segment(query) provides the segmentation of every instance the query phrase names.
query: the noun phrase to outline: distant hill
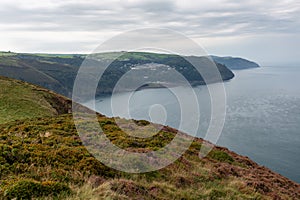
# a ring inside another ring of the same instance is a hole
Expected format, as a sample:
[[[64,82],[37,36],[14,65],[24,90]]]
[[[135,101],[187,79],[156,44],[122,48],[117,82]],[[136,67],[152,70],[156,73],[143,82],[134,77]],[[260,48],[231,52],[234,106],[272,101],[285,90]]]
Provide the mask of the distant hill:
[[[112,169],[97,161],[83,146],[73,121],[72,114],[68,114],[71,104],[70,100],[45,89],[24,82],[0,77],[0,99],[1,105],[0,120],[0,199],[297,199],[300,199],[300,185],[255,163],[248,158],[236,154],[223,147],[215,147],[205,159],[200,159],[198,155],[203,143],[203,139],[195,139],[189,149],[175,163],[157,171],[139,174],[129,174]],[[149,138],[138,138],[129,136],[118,127],[113,118],[109,118],[99,114],[98,118],[99,124],[106,135],[113,144],[129,151],[138,152],[144,152],[155,151],[165,146],[175,137],[177,130],[164,126],[160,132]],[[145,127],[151,123],[146,121],[134,121],[146,131]],[[91,134],[89,139],[94,140],[95,135]],[[128,122],[124,119],[123,123]]]
[[[256,68],[260,67],[257,63],[241,58],[229,57],[225,57],[211,56],[212,59],[216,62],[224,65],[230,69],[233,70],[239,70],[252,68]]]
[[[80,54],[27,54],[6,52],[2,52],[0,55],[0,75],[26,81],[49,89],[66,96],[70,97],[73,89],[73,84],[79,68],[86,57],[86,55]],[[111,93],[116,83],[122,75],[137,66],[151,64],[153,68],[156,64],[156,69],[151,71],[154,76],[158,78],[162,76],[164,80],[167,76],[169,68],[175,69],[180,73],[193,85],[197,85],[206,84],[203,79],[191,64],[182,57],[177,55],[134,52],[126,53],[112,62],[102,78],[100,84],[102,86],[97,89],[97,95],[106,94]],[[96,66],[101,64],[101,62],[107,62],[112,58],[121,53],[119,52],[113,52],[111,53],[107,53],[95,54],[87,59],[87,62],[91,62]],[[229,80],[235,76],[228,68],[221,64],[217,63],[217,67],[223,80]],[[193,59],[204,71],[209,72],[211,63],[208,58],[202,57],[194,57]],[[210,83],[218,81],[217,77],[210,72],[206,80]],[[143,79],[144,75],[142,74],[134,77],[134,79]],[[123,90],[130,90],[130,88],[123,87]],[[179,83],[171,83],[171,85],[181,84]],[[162,65],[166,67],[158,67]]]
[[[29,82],[43,87],[54,91],[60,94],[70,97],[73,82],[76,76],[77,71],[83,60],[83,58],[76,58],[78,57],[60,55],[60,56],[53,55],[27,54],[3,53],[0,56],[0,75],[12,78]]]

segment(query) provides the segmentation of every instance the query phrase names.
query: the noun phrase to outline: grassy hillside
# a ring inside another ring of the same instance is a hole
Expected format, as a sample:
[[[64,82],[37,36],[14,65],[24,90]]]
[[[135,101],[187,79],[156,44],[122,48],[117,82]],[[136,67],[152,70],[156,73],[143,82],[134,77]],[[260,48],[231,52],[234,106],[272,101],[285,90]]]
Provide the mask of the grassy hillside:
[[[21,81],[0,77],[0,124],[12,121],[36,117],[55,116],[64,113],[68,113],[71,107],[67,104],[71,101],[62,96],[53,93],[47,90]]]
[[[127,174],[108,168],[95,159],[82,145],[74,126],[71,115],[62,115],[58,117],[48,117],[44,119],[19,121],[0,126],[0,138],[1,188],[0,195],[7,198],[32,196],[39,197],[51,195],[69,199],[110,199],[268,199],[279,197],[284,199],[291,198],[300,198],[300,186],[277,174],[263,167],[259,166],[247,158],[237,155],[223,148],[215,148],[205,160],[198,157],[198,153],[202,143],[200,139],[195,140],[188,151],[177,161],[164,169],[154,172],[139,174]],[[99,115],[99,121],[107,135],[114,144],[131,151],[143,149],[147,151],[163,146],[174,137],[175,131],[169,128],[165,128],[151,139],[132,139],[118,129],[113,120]],[[41,189],[35,190],[36,187]]]
[[[257,164],[245,157],[236,154],[224,148],[216,147],[205,159],[200,159],[198,153],[204,142],[200,139],[195,139],[188,151],[175,162],[167,167],[158,171],[139,174],[124,173],[107,167],[95,159],[82,144],[75,128],[71,114],[64,114],[71,102],[60,96],[46,90],[18,81],[0,78],[7,86],[12,85],[11,89],[16,88],[18,99],[18,113],[29,113],[31,106],[25,106],[29,97],[32,106],[37,103],[36,110],[43,109],[43,116],[40,111],[31,113],[30,118],[10,122],[0,125],[0,199],[28,199],[32,198],[39,199],[300,199],[300,185],[293,182]],[[98,120],[107,137],[116,145],[129,151],[141,151],[145,152],[161,148],[170,142],[177,132],[173,128],[165,127],[158,133],[149,139],[130,137],[117,126],[114,119],[99,115]],[[13,100],[6,100],[7,113],[1,111],[0,116],[3,120],[6,115],[15,110]],[[143,121],[136,121],[139,125],[144,126],[148,124]],[[0,90],[0,94],[8,95],[6,90]]]

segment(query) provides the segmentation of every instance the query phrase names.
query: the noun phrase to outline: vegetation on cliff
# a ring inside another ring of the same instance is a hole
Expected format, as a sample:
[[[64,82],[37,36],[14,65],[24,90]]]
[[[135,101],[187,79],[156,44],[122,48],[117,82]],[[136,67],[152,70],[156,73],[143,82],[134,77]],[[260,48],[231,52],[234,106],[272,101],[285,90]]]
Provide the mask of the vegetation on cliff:
[[[0,116],[3,120],[7,114],[5,110],[16,114],[9,120],[2,121],[0,127],[0,198],[5,199],[102,199],[275,199],[300,199],[300,186],[284,177],[256,164],[248,158],[238,155],[224,148],[215,147],[206,158],[200,159],[198,155],[204,140],[195,139],[190,147],[177,161],[163,169],[157,171],[139,174],[129,174],[112,169],[104,165],[93,157],[82,144],[81,140],[77,133],[73,120],[72,114],[68,114],[68,109],[71,104],[71,101],[56,94],[29,84],[1,77],[1,82],[5,82],[7,86],[11,84],[18,88],[18,104],[23,107],[16,107],[8,103],[6,108],[0,112]],[[129,136],[118,127],[113,118],[109,118],[99,114],[98,120],[104,132],[111,142],[120,147],[129,151],[150,151],[162,148],[173,139],[177,131],[169,127],[163,127],[160,132],[149,138],[137,138]],[[33,113],[25,119],[21,116],[18,120],[19,113],[33,112],[31,106],[24,106],[28,100],[27,93],[36,96],[30,100],[39,106],[35,110],[42,109],[44,116],[39,112]],[[14,90],[1,90],[0,95],[9,95],[9,91],[15,94]],[[144,121],[136,121],[137,125],[144,126],[150,124]]]

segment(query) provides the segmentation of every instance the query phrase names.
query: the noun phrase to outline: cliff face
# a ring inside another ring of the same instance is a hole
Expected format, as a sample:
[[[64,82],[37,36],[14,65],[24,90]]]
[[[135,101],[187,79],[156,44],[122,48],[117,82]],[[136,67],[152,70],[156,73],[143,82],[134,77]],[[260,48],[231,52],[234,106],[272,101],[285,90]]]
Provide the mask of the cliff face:
[[[31,100],[44,109],[45,105],[50,110],[42,110],[44,115],[32,113],[27,119],[22,118],[16,119],[20,115],[15,115],[16,121],[2,121],[0,127],[0,197],[6,199],[54,198],[65,199],[101,199],[105,198],[114,199],[300,199],[300,185],[255,163],[248,158],[238,155],[223,147],[215,147],[205,158],[200,159],[198,155],[203,143],[203,139],[195,139],[188,150],[174,163],[158,171],[139,174],[131,174],[118,171],[105,166],[93,157],[82,144],[81,139],[78,135],[73,121],[72,114],[67,114],[72,102],[66,98],[44,89],[26,83],[4,78],[0,78],[1,82],[18,89],[18,107],[14,107],[13,100],[11,104],[7,103],[7,107],[0,112],[0,117],[4,118],[7,114],[18,113],[27,113],[31,106],[26,108],[25,104],[32,95],[43,98],[42,102],[49,102],[43,105],[40,98],[32,98]],[[121,148],[134,152],[147,152],[160,149],[170,142],[175,137],[177,130],[165,126],[155,135],[149,138],[138,138],[129,136],[118,127],[113,118],[98,115],[98,121],[106,135],[112,143]],[[151,123],[144,121],[135,121],[138,126],[145,127]],[[7,91],[0,89],[0,98],[3,94],[8,95]],[[88,136],[93,140],[95,135]],[[123,120],[124,125],[129,121]]]

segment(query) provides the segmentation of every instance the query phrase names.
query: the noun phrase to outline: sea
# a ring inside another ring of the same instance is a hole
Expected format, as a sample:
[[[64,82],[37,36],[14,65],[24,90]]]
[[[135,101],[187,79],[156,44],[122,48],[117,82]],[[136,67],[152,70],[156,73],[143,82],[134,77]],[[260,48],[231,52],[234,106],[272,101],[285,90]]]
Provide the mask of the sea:
[[[241,155],[247,156],[259,164],[265,166],[278,173],[300,183],[300,67],[294,66],[266,66],[264,67],[233,71],[236,76],[231,80],[223,83],[224,85],[226,97],[226,113],[224,126],[215,144],[225,147]],[[188,117],[183,118],[182,113],[181,103],[185,101],[189,101],[189,97],[182,98],[183,95],[175,95],[178,94],[185,94],[191,88],[179,87],[175,88],[160,88],[139,90],[132,93],[128,92],[118,93],[111,96],[103,96],[96,99],[94,108],[91,101],[86,103],[86,105],[107,116],[149,120],[176,128],[180,128],[180,123],[186,123],[197,118],[192,111]],[[207,86],[203,85],[192,88],[197,96],[199,107],[198,105],[199,112],[195,112],[198,116],[200,113],[199,127],[197,130],[197,137],[205,137],[211,120],[212,104]],[[183,131],[187,133],[195,131],[193,126],[184,126]],[[118,108],[122,107],[125,110],[115,109],[116,104]]]

